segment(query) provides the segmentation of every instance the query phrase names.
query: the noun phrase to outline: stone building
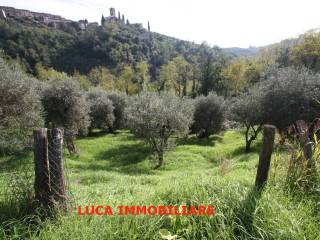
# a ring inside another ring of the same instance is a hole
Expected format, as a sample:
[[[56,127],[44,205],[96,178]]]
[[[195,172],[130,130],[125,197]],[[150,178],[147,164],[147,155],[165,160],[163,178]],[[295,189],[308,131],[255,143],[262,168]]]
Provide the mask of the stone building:
[[[87,19],[83,20],[79,20],[78,22],[78,25],[80,30],[86,30],[87,28],[88,23]]]
[[[32,11],[20,9],[16,9],[12,7],[0,6],[0,19],[28,19],[32,20],[35,24],[43,24],[57,29],[61,29],[63,30],[72,28],[78,30],[86,30],[89,23],[86,19],[84,20],[79,20],[78,22],[66,19],[58,15],[49,14],[45,13],[32,12]],[[115,11],[114,8],[112,14],[116,15],[115,14]],[[95,26],[95,22],[94,24],[90,27]],[[110,11],[111,13],[111,8]]]
[[[105,18],[102,14],[101,25],[102,25],[106,22],[116,21],[120,22],[125,23],[125,19],[124,14],[121,14],[119,10],[118,12],[118,16],[116,16],[116,12],[115,8],[111,7],[109,10],[110,12],[110,16],[106,17]]]

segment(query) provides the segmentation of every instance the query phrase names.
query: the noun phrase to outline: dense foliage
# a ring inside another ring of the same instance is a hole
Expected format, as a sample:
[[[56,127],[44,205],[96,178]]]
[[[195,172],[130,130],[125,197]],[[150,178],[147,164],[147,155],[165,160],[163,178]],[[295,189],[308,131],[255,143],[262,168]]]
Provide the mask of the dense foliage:
[[[230,110],[230,115],[232,119],[243,124],[246,129],[245,133],[246,139],[246,152],[250,151],[250,145],[256,138],[263,124],[271,124],[276,126],[282,135],[286,132],[289,126],[293,124],[298,120],[303,120],[310,123],[315,118],[319,117],[319,105],[318,101],[319,97],[320,82],[320,78],[319,74],[314,74],[305,69],[298,70],[291,68],[272,68],[271,72],[266,73],[266,78],[248,90],[240,94],[232,100],[232,104]]]
[[[215,134],[219,132],[222,128],[223,123],[225,116],[225,107],[226,109],[225,103],[223,97],[219,97],[216,93],[212,92],[207,96],[200,96],[195,99],[195,104],[194,121],[192,129],[200,138],[208,138],[211,134]]]
[[[48,84],[44,90],[42,94],[42,101],[45,112],[46,120],[46,124],[51,127],[63,127],[65,130],[65,135],[69,151],[75,154],[76,150],[74,144],[73,146],[73,141],[77,135],[86,133],[90,124],[90,120],[89,115],[90,107],[85,97],[84,93],[81,89],[77,81],[73,79],[61,80],[52,79]]]
[[[35,73],[35,67],[38,62],[47,67],[55,67],[57,62],[60,62],[60,56],[65,53],[63,52],[71,46],[74,41],[74,36],[64,32],[43,27],[43,28],[27,26],[23,24],[10,23],[0,20],[0,49],[4,49],[5,53],[12,58],[18,58],[26,67],[29,72]]]
[[[87,94],[87,100],[89,104],[90,108],[89,117],[90,115],[90,130],[97,129],[107,130],[111,128],[112,129],[115,120],[113,103],[112,102],[109,98],[107,93],[103,90],[97,89],[91,89]]]
[[[125,109],[127,126],[135,135],[144,139],[152,148],[158,156],[158,163],[157,167],[160,167],[163,163],[163,158],[164,152],[169,146],[169,138],[174,135],[179,136],[187,135],[192,121],[193,110],[192,105],[185,100],[177,97],[172,94],[164,92],[160,94],[149,92],[144,92],[139,95],[132,98],[127,108]]]
[[[114,123],[111,128],[110,130],[113,131],[120,129],[124,127],[124,110],[127,104],[127,97],[124,93],[113,91],[111,92],[107,92],[107,95],[109,99],[110,99],[114,108],[113,112],[115,118]]]
[[[153,87],[162,90],[169,90],[173,89],[180,95],[197,95],[199,91],[205,94],[213,90],[218,92],[223,90],[221,71],[227,58],[218,47],[212,48],[205,43],[200,45],[166,36],[148,31],[138,24],[127,25],[116,22],[107,22],[102,26],[81,32],[63,31],[42,26],[27,25],[23,22],[7,21],[0,21],[0,47],[8,57],[18,59],[25,65],[27,70],[41,79],[45,79],[49,76],[41,74],[47,69],[56,75],[52,70],[66,73],[70,75],[80,74],[87,75],[87,82],[92,86],[99,86],[107,90],[119,90],[131,94],[147,89],[149,83],[155,83]],[[207,70],[202,75],[200,69]]]
[[[42,108],[39,95],[40,87],[39,82],[35,79],[29,77],[15,66],[6,64],[2,58],[0,58],[0,151],[14,151],[21,150],[30,145],[31,141],[31,136],[34,129],[41,127],[43,123],[42,115]]]
[[[288,126],[298,120],[312,121],[314,119],[318,116],[319,110],[317,101],[319,98],[320,76],[317,74],[315,75],[304,69],[300,70],[296,70],[291,68],[283,68],[271,74],[270,78],[266,81],[262,81],[261,85],[264,86],[262,102],[261,102],[263,110],[263,118],[265,123],[273,124],[281,131],[285,130]]]

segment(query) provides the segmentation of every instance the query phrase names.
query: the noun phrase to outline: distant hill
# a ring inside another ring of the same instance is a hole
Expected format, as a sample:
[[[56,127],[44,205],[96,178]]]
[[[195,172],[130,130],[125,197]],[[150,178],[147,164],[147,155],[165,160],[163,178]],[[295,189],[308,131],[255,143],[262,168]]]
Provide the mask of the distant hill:
[[[204,44],[201,45],[167,36],[147,30],[140,24],[130,23],[122,18],[115,16],[103,17],[100,25],[97,23],[89,23],[85,20],[81,20],[77,22],[55,15],[31,12],[27,10],[19,10],[8,7],[0,7],[0,49],[4,50],[5,54],[13,58],[19,58],[26,66],[29,72],[34,73],[36,64],[40,63],[46,67],[53,67],[58,70],[70,73],[77,71],[81,73],[88,73],[93,67],[100,66],[104,66],[116,72],[123,65],[130,65],[134,67],[138,62],[147,61],[150,67],[151,78],[155,78],[159,67],[178,55],[182,55],[188,62],[193,63],[197,62],[204,53],[217,56],[225,53],[220,48],[216,47],[212,48]]]
[[[229,54],[234,57],[250,57],[255,55],[259,52],[259,48],[255,47],[243,48],[234,47],[230,48],[223,48],[223,51],[228,54]]]

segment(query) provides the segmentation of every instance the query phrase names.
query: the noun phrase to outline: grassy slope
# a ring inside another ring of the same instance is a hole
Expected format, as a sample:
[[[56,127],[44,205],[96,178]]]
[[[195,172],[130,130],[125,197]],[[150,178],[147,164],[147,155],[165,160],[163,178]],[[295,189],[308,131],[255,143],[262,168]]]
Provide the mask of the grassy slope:
[[[306,199],[300,201],[283,193],[281,170],[277,170],[278,178],[270,178],[270,184],[261,195],[253,194],[251,190],[255,177],[259,146],[254,146],[255,151],[250,154],[243,154],[243,136],[238,132],[230,131],[218,136],[213,136],[208,140],[199,140],[191,138],[178,141],[175,150],[166,154],[164,168],[157,170],[153,170],[154,164],[152,154],[147,146],[126,132],[115,135],[110,135],[80,139],[76,142],[81,151],[80,157],[74,157],[66,156],[68,183],[74,205],[138,205],[153,205],[212,204],[217,206],[217,213],[215,217],[132,217],[128,216],[86,217],[78,217],[75,212],[70,215],[59,217],[55,220],[36,220],[37,224],[28,225],[20,220],[13,221],[13,217],[6,223],[16,227],[16,234],[11,226],[10,237],[19,236],[23,232],[29,237],[44,239],[160,239],[159,229],[168,229],[171,233],[189,239],[232,239],[236,237],[244,239],[315,239],[320,233],[319,227],[320,218],[316,211],[316,202]],[[31,156],[12,159],[1,159],[0,163],[6,163],[10,171],[15,171],[20,164],[13,164],[18,161],[23,161],[31,162]],[[9,180],[4,173],[0,179],[4,183]],[[9,207],[3,203],[2,211]],[[34,228],[40,230],[35,233]]]

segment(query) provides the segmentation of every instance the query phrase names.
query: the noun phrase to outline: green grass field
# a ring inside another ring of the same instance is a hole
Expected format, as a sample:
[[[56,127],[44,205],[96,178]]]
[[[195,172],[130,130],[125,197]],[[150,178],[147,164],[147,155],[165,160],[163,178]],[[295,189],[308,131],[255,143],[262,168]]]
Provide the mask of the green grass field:
[[[165,154],[165,166],[154,171],[155,160],[148,146],[125,131],[117,134],[104,135],[79,139],[76,143],[80,151],[80,156],[72,157],[65,153],[66,171],[70,202],[70,213],[52,218],[43,218],[42,214],[25,206],[25,196],[28,189],[7,190],[10,184],[17,182],[32,190],[33,181],[31,172],[24,173],[25,169],[32,169],[33,154],[13,157],[4,157],[0,159],[1,168],[0,217],[0,239],[163,239],[159,232],[169,231],[171,235],[177,235],[178,239],[320,239],[320,198],[290,195],[284,186],[285,175],[288,158],[285,152],[275,152],[268,184],[261,194],[255,193],[253,187],[257,166],[260,140],[256,142],[251,154],[244,154],[244,137],[239,131],[228,131],[219,135],[211,136],[209,140],[201,140],[191,137],[177,141],[175,149]],[[110,205],[115,207],[119,205],[216,205],[216,216],[77,216],[76,205]]]

